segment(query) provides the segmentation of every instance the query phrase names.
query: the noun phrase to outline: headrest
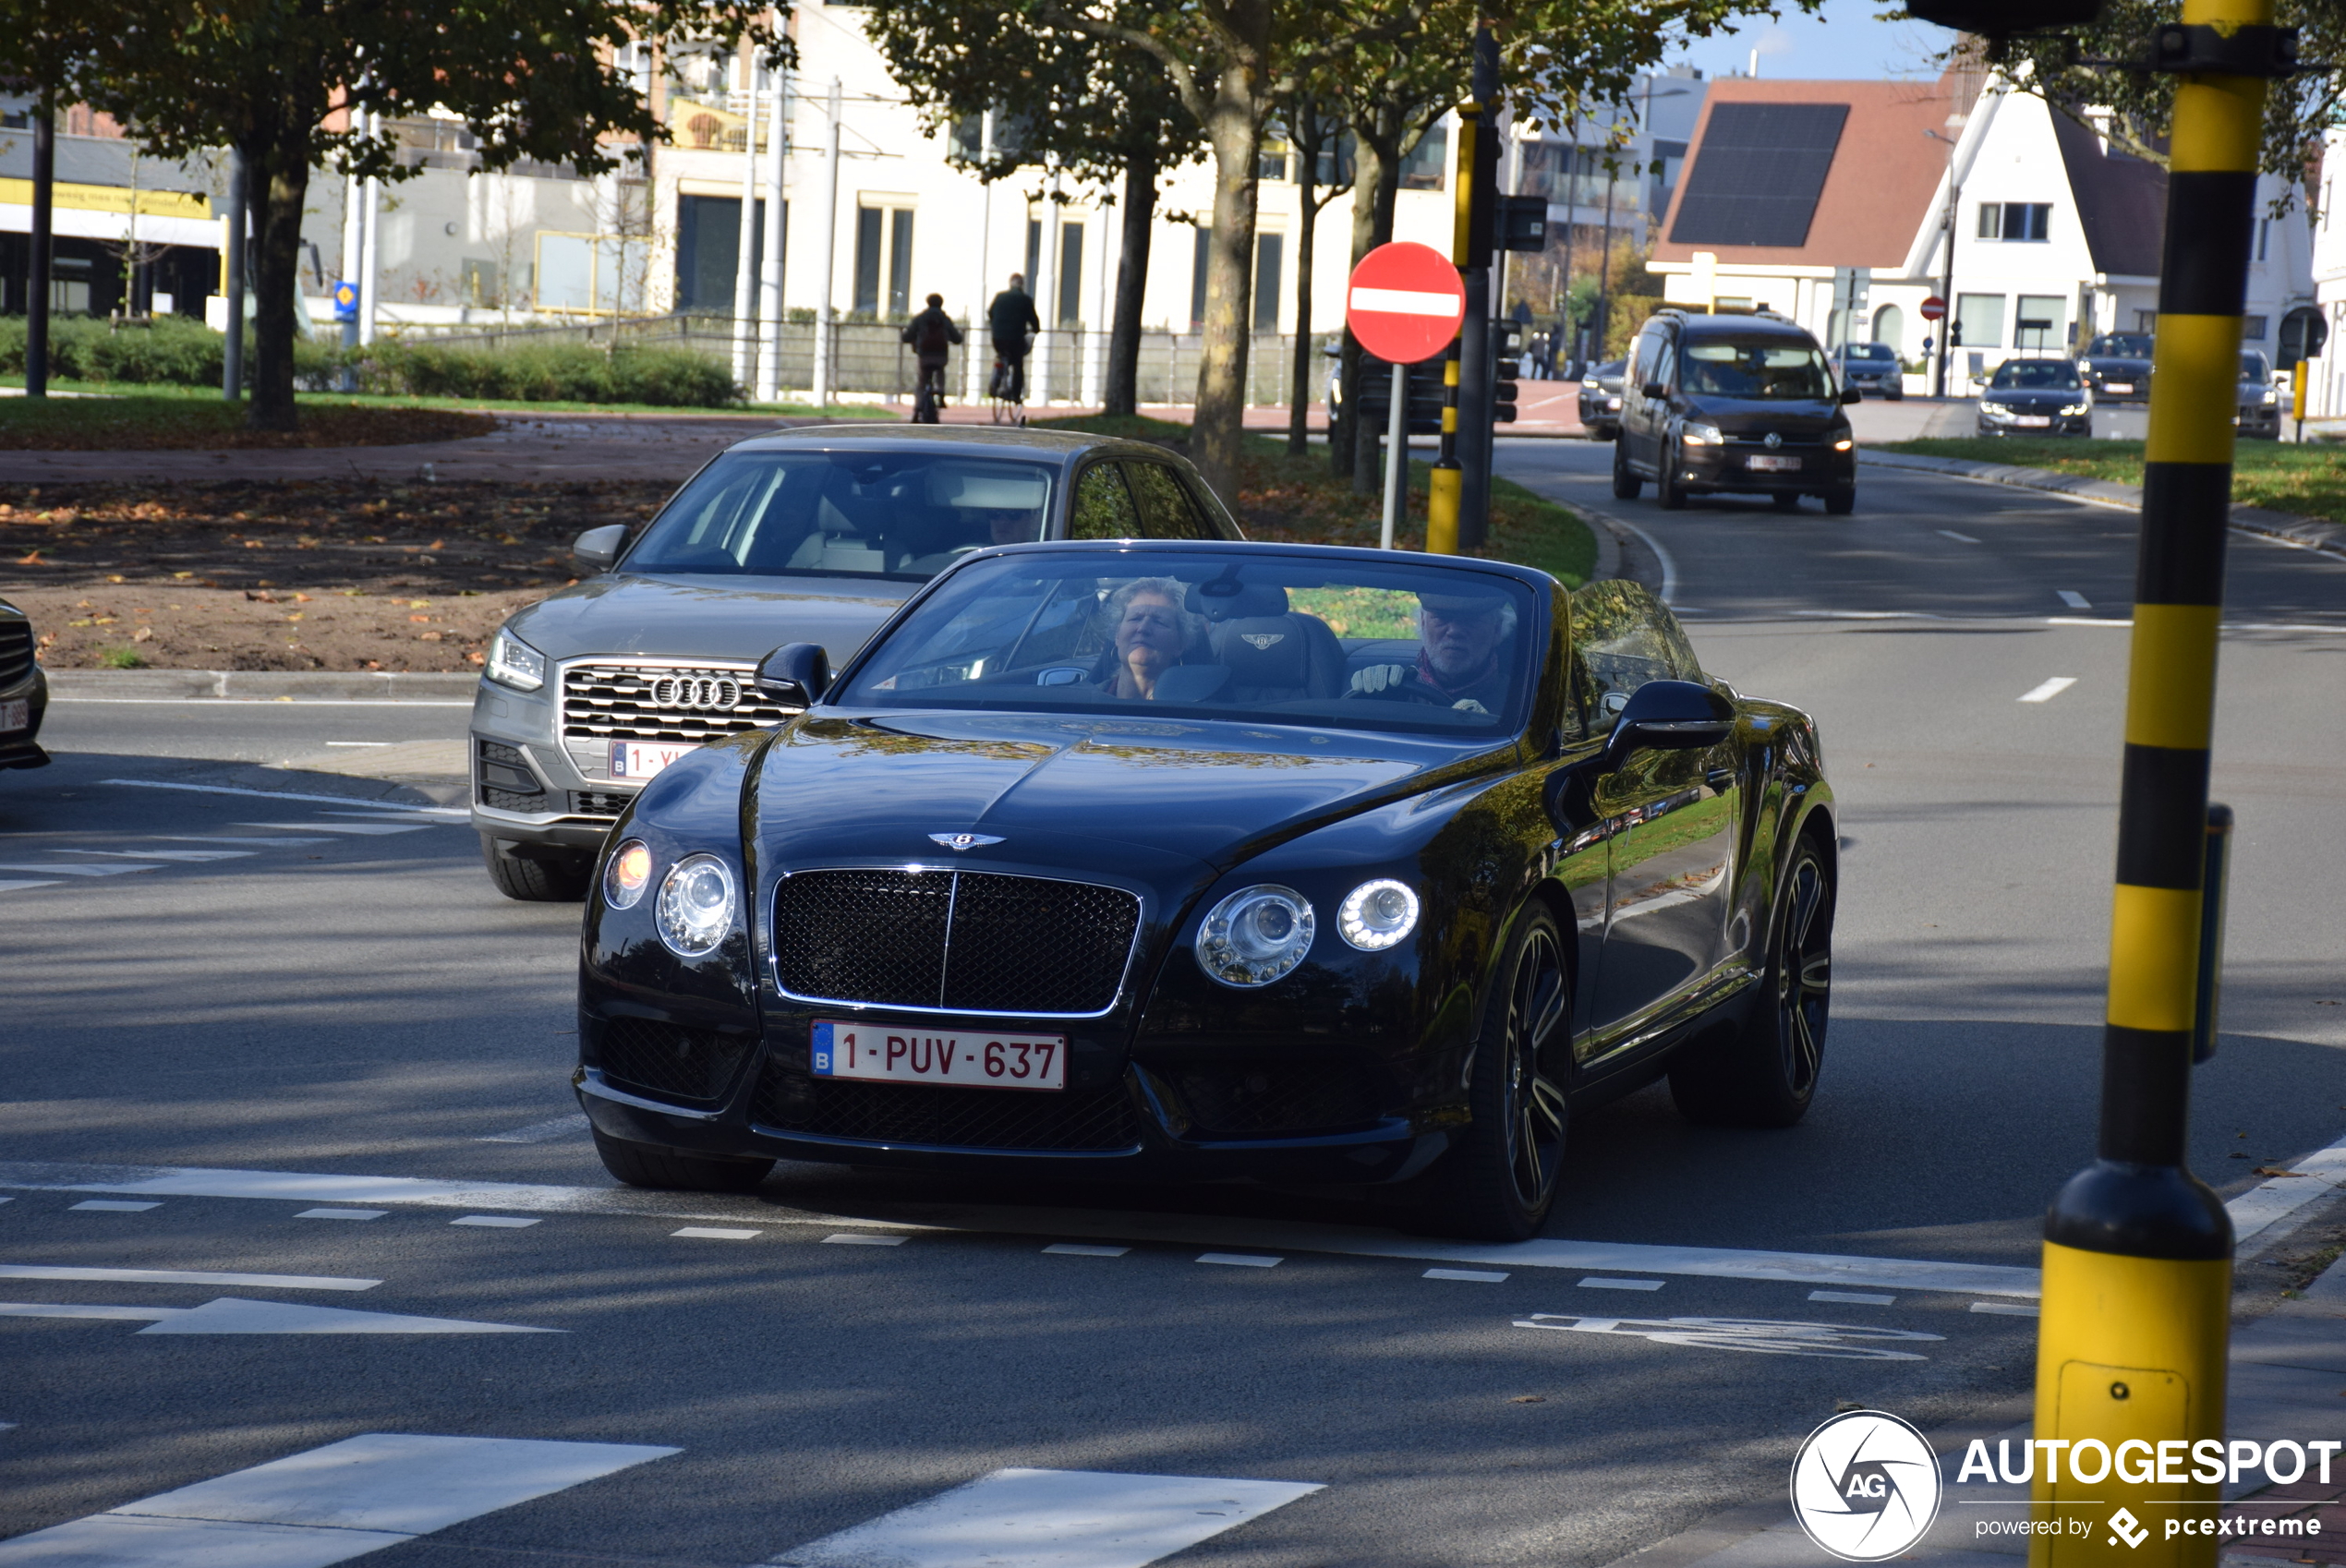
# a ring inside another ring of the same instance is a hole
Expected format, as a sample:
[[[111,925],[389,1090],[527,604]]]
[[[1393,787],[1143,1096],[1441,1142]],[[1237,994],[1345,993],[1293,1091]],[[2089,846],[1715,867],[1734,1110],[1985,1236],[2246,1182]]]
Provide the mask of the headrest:
[[[1236,619],[1283,616],[1289,610],[1286,589],[1274,585],[1242,584],[1227,577],[1217,577],[1190,587],[1186,596],[1186,609],[1192,613],[1203,615],[1209,621],[1219,623]]]
[[[1234,619],[1215,627],[1211,636],[1220,662],[1231,669],[1231,684],[1243,687],[1301,687],[1308,683],[1309,645],[1300,619],[1289,614]]]

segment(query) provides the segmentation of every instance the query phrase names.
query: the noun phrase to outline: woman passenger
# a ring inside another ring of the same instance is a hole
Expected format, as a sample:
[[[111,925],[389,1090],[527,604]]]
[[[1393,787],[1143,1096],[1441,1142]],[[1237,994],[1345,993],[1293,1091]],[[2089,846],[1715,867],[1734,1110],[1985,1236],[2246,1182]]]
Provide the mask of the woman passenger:
[[[1097,680],[1107,694],[1131,700],[1151,700],[1162,672],[1181,662],[1185,654],[1202,641],[1202,620],[1183,609],[1187,588],[1175,579],[1156,577],[1138,579],[1116,590],[1107,600],[1105,621],[1111,645]]]

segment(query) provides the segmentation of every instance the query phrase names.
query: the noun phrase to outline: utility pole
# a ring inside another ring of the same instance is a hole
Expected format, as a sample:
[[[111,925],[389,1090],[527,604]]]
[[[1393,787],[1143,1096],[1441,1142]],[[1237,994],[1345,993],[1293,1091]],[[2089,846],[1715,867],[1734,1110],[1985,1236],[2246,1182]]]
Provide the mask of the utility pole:
[[[54,158],[54,87],[45,83],[42,87],[33,119],[33,206],[27,299],[26,394],[30,399],[47,397],[53,260]]]
[[[978,334],[981,325],[985,325],[991,275],[990,231],[993,184],[989,178],[981,187],[981,232],[975,258],[976,286],[973,295],[964,349],[965,403],[974,405],[984,398],[986,390],[985,362],[980,354]],[[994,151],[995,113],[989,109],[983,112],[980,123],[980,167],[989,169]]]
[[[1462,272],[1467,308],[1459,337],[1457,418],[1466,450],[1462,462],[1457,541],[1463,550],[1481,545],[1487,535],[1493,445],[1493,244],[1498,185],[1500,88],[1497,42],[1487,23],[1479,25],[1474,35],[1470,92],[1477,109],[1471,143],[1462,139],[1459,154],[1463,192],[1467,206],[1468,248]]]
[[[811,401],[819,408],[828,407],[832,398],[834,369],[832,359],[832,307],[837,242],[838,192],[840,155],[841,82],[835,75],[828,92],[825,180],[825,205],[815,326]]]
[[[360,290],[358,340],[362,345],[370,345],[375,340],[380,293],[379,281],[381,256],[381,180],[370,175],[365,181],[362,237],[358,282]],[[369,137],[381,136],[381,115],[369,110],[366,117]]]
[[[223,399],[233,403],[241,397],[243,389],[248,197],[249,175],[247,160],[241,150],[231,148],[229,186],[224,223],[224,255],[225,334],[224,345]]]
[[[1935,129],[1926,129],[1924,134],[1947,145],[1948,197],[1943,218],[1945,243],[1939,297],[1947,302],[1947,313],[1937,332],[1939,352],[1935,369],[1934,398],[1944,399],[1947,391],[1948,368],[1957,328],[1957,315],[1952,283],[1956,239],[1960,193],[1955,160],[1958,141]]]
[[[766,192],[759,281],[756,398],[764,404],[780,401],[784,231],[784,180],[787,146],[792,120],[791,100],[792,78],[786,67],[777,73],[769,116],[766,166]]]
[[[741,173],[733,315],[732,380],[746,392],[756,379],[756,310],[758,172],[756,141],[758,113],[755,56],[745,49],[741,64],[745,81],[744,143]]]

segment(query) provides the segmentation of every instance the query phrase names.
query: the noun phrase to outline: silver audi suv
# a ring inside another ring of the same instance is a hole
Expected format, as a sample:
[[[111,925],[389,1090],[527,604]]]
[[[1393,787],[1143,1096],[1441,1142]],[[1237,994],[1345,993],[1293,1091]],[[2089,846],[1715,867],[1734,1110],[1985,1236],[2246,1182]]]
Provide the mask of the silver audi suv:
[[[581,898],[604,834],[647,779],[696,745],[791,718],[753,679],[759,661],[785,643],[820,643],[836,669],[921,585],[966,552],[992,544],[1062,538],[1241,538],[1230,513],[1181,456],[1140,441],[1046,429],[889,425],[820,427],[779,432],[737,443],[703,468],[631,542],[619,525],[586,531],[574,545],[583,581],[513,615],[495,636],[471,718],[472,816],[492,881],[509,898],[556,902]]]

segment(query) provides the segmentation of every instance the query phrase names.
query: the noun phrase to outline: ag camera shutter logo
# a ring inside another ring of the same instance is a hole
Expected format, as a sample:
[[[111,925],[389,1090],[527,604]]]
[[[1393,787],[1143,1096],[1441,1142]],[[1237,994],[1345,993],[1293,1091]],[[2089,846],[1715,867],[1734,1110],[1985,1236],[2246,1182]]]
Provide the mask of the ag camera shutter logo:
[[[1855,1411],[1837,1416],[1814,1430],[1803,1444],[1791,1471],[1791,1499],[1796,1521],[1812,1542],[1830,1554],[1847,1562],[1872,1562],[1896,1557],[1918,1542],[1933,1523],[1941,1501],[1942,1485],[1936,1455],[1919,1431],[1900,1418],[1878,1411]]]

